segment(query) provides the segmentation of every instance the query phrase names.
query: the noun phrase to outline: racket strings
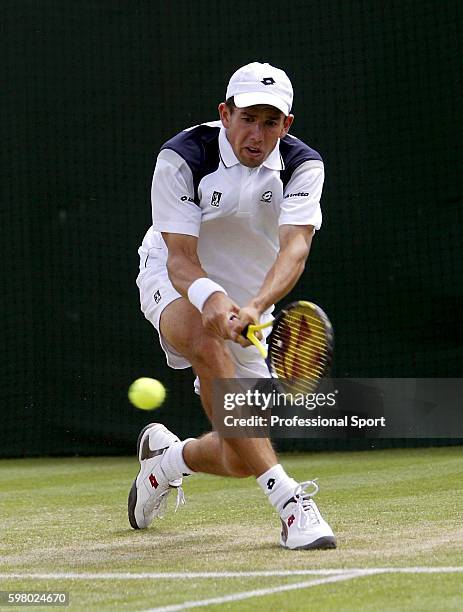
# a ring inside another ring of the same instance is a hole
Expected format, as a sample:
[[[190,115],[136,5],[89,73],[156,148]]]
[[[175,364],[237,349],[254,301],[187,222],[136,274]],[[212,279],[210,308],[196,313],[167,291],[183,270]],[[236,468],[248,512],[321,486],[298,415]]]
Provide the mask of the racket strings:
[[[314,390],[326,371],[331,359],[330,342],[325,322],[313,310],[306,307],[296,307],[287,311],[273,331],[272,340],[276,348],[272,353],[273,366],[278,378],[285,380],[292,393],[297,392],[307,393]]]

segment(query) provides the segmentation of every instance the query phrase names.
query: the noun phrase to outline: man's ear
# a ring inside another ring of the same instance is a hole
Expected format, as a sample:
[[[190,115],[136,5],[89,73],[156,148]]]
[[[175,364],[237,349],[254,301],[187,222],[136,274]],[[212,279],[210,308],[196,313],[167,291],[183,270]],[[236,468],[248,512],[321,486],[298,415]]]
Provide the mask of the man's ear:
[[[218,107],[219,115],[223,125],[226,129],[229,128],[230,124],[230,110],[226,104],[225,102],[221,102]]]
[[[285,118],[280,138],[282,138],[287,135],[291,126],[293,123],[294,119],[294,115],[290,114]]]

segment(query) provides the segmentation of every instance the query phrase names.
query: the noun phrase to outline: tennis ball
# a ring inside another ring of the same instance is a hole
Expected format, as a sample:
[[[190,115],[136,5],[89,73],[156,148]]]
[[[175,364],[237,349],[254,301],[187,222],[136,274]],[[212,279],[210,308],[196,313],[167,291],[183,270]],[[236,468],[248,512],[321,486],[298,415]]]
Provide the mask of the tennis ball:
[[[142,377],[134,381],[131,385],[128,391],[128,397],[131,403],[137,408],[145,410],[152,410],[157,408],[164,402],[166,395],[166,390],[163,384],[158,380],[146,377]]]

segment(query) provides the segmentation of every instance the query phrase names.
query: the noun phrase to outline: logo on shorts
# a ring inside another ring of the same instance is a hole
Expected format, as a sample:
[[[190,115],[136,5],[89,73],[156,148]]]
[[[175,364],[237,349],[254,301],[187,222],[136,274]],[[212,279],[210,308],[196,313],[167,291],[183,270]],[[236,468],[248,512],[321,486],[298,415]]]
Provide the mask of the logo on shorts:
[[[261,199],[260,201],[266,203],[270,203],[272,199],[272,191],[267,191],[262,194]]]
[[[153,298],[154,300],[157,305],[161,300],[161,297],[160,290],[158,290],[154,293]]]
[[[194,203],[194,199],[189,196],[185,195],[184,195],[180,198],[182,202],[186,202],[186,201]]]
[[[222,192],[217,191],[213,191],[212,197],[211,200],[210,205],[214,207],[219,207],[220,200],[222,195]]]

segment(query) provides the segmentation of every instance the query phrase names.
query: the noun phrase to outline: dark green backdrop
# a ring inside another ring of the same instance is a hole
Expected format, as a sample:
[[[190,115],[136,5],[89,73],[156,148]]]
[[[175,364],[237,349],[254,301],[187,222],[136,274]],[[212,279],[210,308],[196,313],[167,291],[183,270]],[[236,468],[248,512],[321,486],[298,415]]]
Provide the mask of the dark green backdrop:
[[[458,0],[369,0],[277,3],[98,0],[3,0],[1,113],[2,119],[2,295],[3,345],[1,369],[3,423],[0,452],[5,456],[47,453],[132,453],[137,431],[150,416],[130,408],[125,393],[131,380],[141,375],[160,377],[169,387],[169,399],[158,415],[180,435],[198,433],[205,424],[191,390],[192,372],[169,372],[152,330],[139,311],[135,280],[138,265],[137,248],[150,222],[149,190],[155,157],[161,143],[182,128],[216,118],[216,105],[222,100],[229,76],[239,66],[254,60],[271,62],[287,70],[296,89],[293,132],[322,153],[326,164],[326,185],[323,198],[324,226],[316,238],[306,273],[294,294],[320,303],[333,319],[337,342],[335,372],[337,376],[461,377],[463,362],[462,308],[463,304],[461,166],[461,39],[462,3]]]

